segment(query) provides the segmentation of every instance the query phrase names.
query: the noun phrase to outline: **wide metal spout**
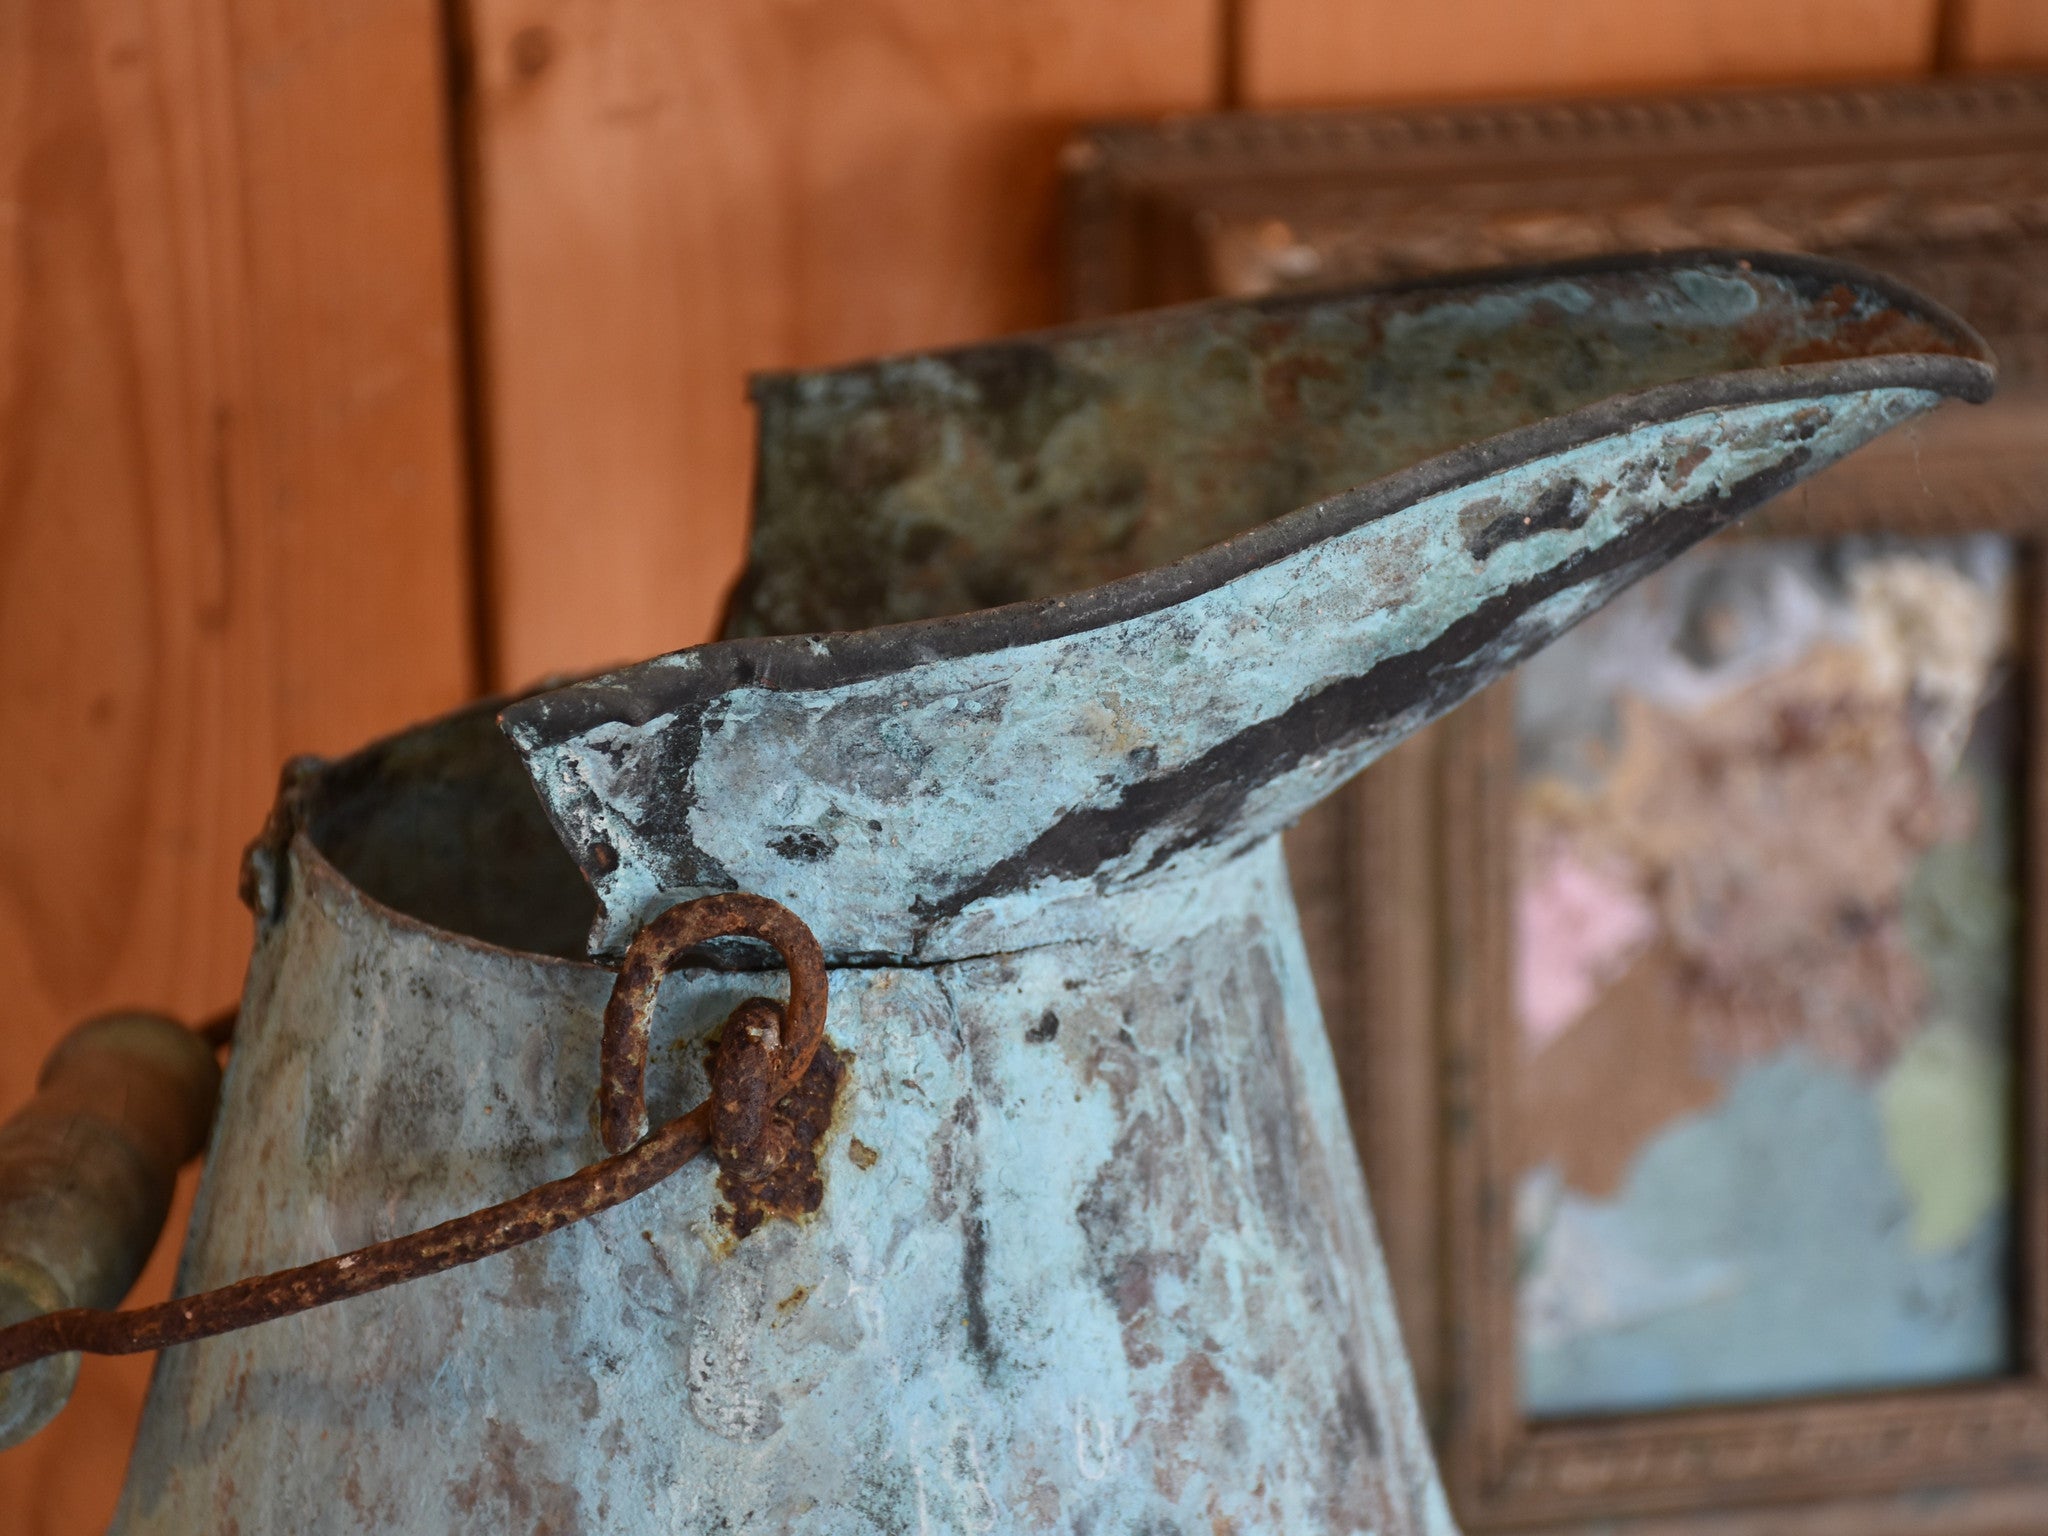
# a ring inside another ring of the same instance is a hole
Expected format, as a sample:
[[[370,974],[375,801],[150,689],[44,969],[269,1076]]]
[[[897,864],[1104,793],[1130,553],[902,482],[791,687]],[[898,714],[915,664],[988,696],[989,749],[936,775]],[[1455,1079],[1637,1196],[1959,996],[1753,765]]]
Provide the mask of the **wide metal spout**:
[[[1552,269],[1384,292],[1191,307],[1090,328],[759,383],[763,428],[754,567],[735,604],[734,632],[861,631],[738,639],[679,653],[514,705],[503,720],[602,907],[592,948],[615,952],[650,913],[688,895],[739,887],[798,904],[832,954],[938,960],[1075,936],[1103,894],[1174,888],[1287,824],[1396,740],[1441,713],[1684,547],[1861,444],[1950,397],[1981,401],[1994,381],[1987,350],[1962,321],[1866,272],[1798,257],[1703,254]]]

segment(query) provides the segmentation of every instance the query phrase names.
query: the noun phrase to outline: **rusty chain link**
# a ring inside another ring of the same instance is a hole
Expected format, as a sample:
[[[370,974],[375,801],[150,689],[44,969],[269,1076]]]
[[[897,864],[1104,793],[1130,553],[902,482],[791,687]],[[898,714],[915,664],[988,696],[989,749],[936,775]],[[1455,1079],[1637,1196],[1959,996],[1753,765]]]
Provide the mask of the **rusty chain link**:
[[[627,951],[604,1014],[598,1115],[607,1158],[505,1201],[405,1236],[187,1297],[131,1310],[72,1309],[48,1313],[0,1329],[0,1373],[61,1353],[130,1354],[203,1339],[444,1272],[510,1250],[619,1205],[666,1179],[708,1147],[741,1168],[774,1168],[788,1149],[770,1111],[803,1079],[824,1037],[828,984],[822,951],[808,927],[789,910],[762,896],[731,894],[700,898],[666,910],[642,928]],[[728,1016],[713,1058],[711,1097],[649,1133],[644,1090],[651,1015],[661,980],[698,944],[724,937],[756,937],[776,947],[789,973],[789,1003],[749,998]],[[214,1044],[225,1043],[231,1030],[214,1020],[199,1031]]]

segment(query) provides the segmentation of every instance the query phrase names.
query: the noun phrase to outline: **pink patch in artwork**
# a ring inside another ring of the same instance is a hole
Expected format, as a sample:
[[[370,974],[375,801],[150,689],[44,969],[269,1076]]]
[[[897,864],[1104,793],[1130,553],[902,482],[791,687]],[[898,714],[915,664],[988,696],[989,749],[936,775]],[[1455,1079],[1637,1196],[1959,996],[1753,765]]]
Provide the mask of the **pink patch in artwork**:
[[[1518,885],[1515,913],[1514,1003],[1525,1042],[1534,1049],[1546,1045],[1592,1006],[1598,995],[1654,937],[1658,924],[1654,908],[1626,880],[1588,865],[1560,846],[1539,857],[1537,868]]]

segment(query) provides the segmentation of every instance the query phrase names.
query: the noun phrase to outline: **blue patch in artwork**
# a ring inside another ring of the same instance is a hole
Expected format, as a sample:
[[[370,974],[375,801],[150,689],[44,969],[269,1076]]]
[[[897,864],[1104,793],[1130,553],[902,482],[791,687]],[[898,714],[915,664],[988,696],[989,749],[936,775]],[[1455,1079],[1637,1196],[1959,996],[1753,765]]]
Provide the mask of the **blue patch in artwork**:
[[[1912,1200],[1893,1170],[1875,1091],[1848,1072],[1792,1048],[1745,1067],[1717,1109],[1676,1122],[1644,1147],[1617,1199],[1599,1202],[1561,1188],[1545,1169],[1524,1179],[1519,1223],[1523,1247],[1521,1362],[1524,1407],[1534,1415],[1634,1411],[1699,1403],[1929,1384],[1989,1377],[2010,1369],[2013,1347],[2007,1297],[2008,1229],[2003,1204],[1952,1248],[1925,1254],[1914,1249]]]

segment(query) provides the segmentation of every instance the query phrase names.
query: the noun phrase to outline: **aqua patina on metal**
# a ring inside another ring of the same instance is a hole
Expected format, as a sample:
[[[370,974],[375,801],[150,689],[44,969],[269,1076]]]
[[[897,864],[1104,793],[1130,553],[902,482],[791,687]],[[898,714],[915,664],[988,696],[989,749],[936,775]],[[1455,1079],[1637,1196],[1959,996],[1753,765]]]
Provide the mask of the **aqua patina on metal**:
[[[1792,258],[1703,254],[1147,316],[1109,326],[764,383],[755,558],[728,639],[514,703],[458,717],[298,775],[251,871],[260,935],[181,1287],[192,1291],[417,1228],[590,1162],[608,956],[674,903],[720,891],[772,896],[809,924],[830,963],[831,1087],[814,1105],[806,1196],[780,1208],[703,1164],[572,1228],[471,1267],[169,1352],[160,1364],[116,1530],[784,1532],[1217,1531],[1435,1536],[1451,1528],[1411,1388],[1282,866],[1276,833],[1369,760],[1696,539],[1883,431],[1992,383],[1983,347],[1958,320],[1864,272]],[[743,950],[661,985],[649,1108],[693,1103],[705,1085],[702,1037],[742,999],[782,984]]]

